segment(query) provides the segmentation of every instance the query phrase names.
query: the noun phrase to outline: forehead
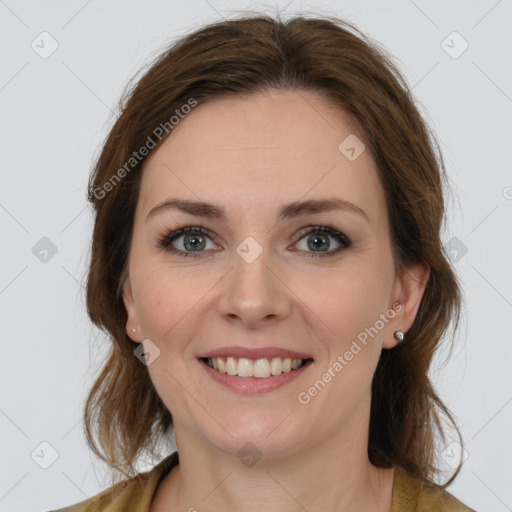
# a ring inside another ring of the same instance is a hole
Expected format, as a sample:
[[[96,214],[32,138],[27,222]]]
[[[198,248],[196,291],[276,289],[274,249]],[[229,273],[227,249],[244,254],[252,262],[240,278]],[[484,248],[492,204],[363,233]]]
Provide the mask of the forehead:
[[[381,217],[384,200],[374,161],[369,150],[365,150],[355,159],[348,159],[344,151],[347,139],[358,153],[362,147],[364,136],[357,122],[342,110],[316,93],[292,91],[267,91],[251,95],[217,99],[196,107],[180,121],[166,140],[145,162],[141,186],[140,205],[143,214],[168,196],[198,199],[223,205],[237,215],[249,208],[254,212],[278,208],[282,203],[302,199],[337,196],[364,207],[370,217]]]

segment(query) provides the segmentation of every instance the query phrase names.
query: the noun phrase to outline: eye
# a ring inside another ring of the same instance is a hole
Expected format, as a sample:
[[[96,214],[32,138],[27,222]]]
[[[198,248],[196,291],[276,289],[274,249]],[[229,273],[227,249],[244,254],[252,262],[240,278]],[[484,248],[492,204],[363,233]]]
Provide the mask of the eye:
[[[311,257],[326,257],[335,255],[339,253],[350,246],[352,242],[348,238],[348,237],[331,226],[314,226],[305,229],[309,229],[304,233],[303,231],[301,238],[298,243],[300,243],[302,239],[305,239],[306,245],[300,250],[304,250]],[[340,244],[335,249],[327,252],[323,250],[331,248],[331,243],[329,237],[334,238],[337,244]],[[311,248],[311,252],[307,250]]]
[[[189,256],[196,257],[205,249],[206,241],[211,240],[206,229],[199,225],[200,226],[191,226],[179,227],[169,233],[158,239],[158,246],[165,249],[170,252],[188,257]],[[177,248],[173,245],[180,239],[184,239],[180,242],[176,244],[184,249]]]
[[[158,239],[157,242],[159,247],[172,253],[187,257],[189,256],[196,257],[206,250],[208,250],[207,243],[209,241],[215,246],[212,241],[212,237],[207,229],[199,225],[195,226],[187,226],[183,227],[179,226]],[[325,257],[334,255],[349,247],[352,242],[342,233],[331,226],[310,226],[301,230],[301,235],[299,241],[295,245],[301,243],[302,239],[306,239],[306,246],[300,249],[301,252],[309,253],[308,256],[313,257]],[[333,238],[338,245],[334,250],[328,251],[323,251],[331,247],[330,238]]]

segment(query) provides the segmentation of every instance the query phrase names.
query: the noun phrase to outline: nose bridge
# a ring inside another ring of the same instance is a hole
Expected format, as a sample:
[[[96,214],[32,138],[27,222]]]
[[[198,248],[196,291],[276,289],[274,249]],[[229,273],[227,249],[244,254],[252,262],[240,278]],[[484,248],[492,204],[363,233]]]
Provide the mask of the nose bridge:
[[[288,307],[288,299],[278,278],[272,262],[271,253],[267,245],[268,237],[259,236],[259,242],[254,236],[248,236],[237,246],[233,255],[233,268],[227,277],[221,300],[219,305],[220,313],[225,316],[237,316],[245,323],[254,324],[267,317],[280,317],[287,313]]]

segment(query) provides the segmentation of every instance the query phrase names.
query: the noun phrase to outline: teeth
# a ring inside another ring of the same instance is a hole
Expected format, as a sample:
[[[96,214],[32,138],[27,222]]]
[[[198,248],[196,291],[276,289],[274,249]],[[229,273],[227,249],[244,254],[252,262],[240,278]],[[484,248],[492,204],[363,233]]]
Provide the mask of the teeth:
[[[291,369],[294,370],[298,369],[301,365],[302,364],[302,360],[298,359],[292,359],[291,364]]]
[[[266,359],[257,359],[253,364],[253,374],[255,377],[264,378],[270,376],[270,364],[268,360]]]
[[[280,358],[273,358],[270,363],[270,373],[273,375],[279,375],[281,374],[283,370],[283,366],[282,359]]]
[[[236,362],[234,358],[232,357],[228,357],[226,363],[226,370],[227,374],[232,375],[232,376],[237,375],[237,370],[238,370]]]
[[[255,360],[244,358],[227,357],[228,358],[210,358],[206,361],[208,365],[221,373],[226,373],[233,376],[246,377],[268,378],[272,375],[278,375],[299,369],[303,365],[303,360],[299,359],[284,358],[276,357],[271,359],[263,358]]]

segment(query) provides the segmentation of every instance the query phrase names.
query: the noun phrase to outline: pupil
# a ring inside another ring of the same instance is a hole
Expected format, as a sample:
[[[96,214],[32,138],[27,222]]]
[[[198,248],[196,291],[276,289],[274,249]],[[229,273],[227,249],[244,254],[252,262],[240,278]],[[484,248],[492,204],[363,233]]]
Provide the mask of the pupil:
[[[322,248],[322,244],[327,246],[324,248],[328,248],[329,244],[329,242],[327,238],[323,235],[315,235],[313,239],[312,240],[314,241],[310,244],[310,248]],[[319,244],[316,243],[319,242]]]
[[[189,236],[186,240],[186,244],[188,240],[188,242],[191,246],[192,249],[195,249],[204,245],[204,241],[201,241],[201,237],[199,237],[195,235],[189,235]],[[189,241],[193,240],[192,241],[192,242]]]

